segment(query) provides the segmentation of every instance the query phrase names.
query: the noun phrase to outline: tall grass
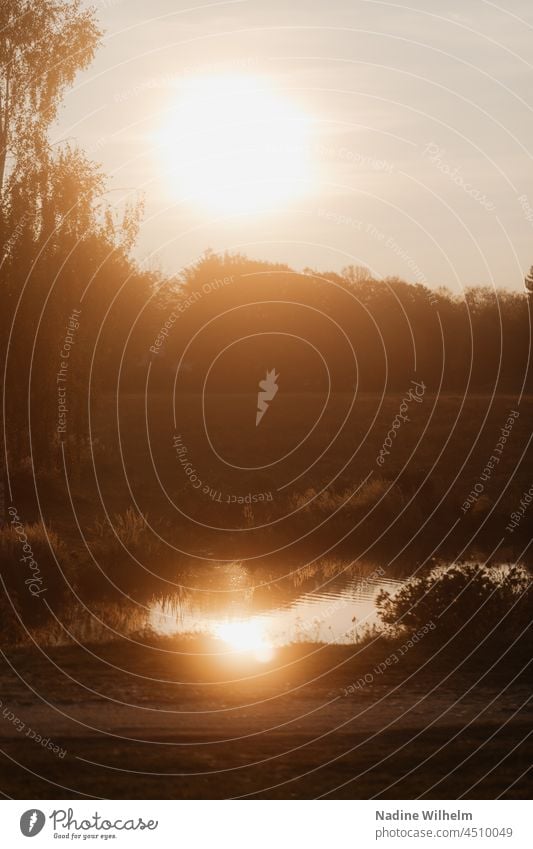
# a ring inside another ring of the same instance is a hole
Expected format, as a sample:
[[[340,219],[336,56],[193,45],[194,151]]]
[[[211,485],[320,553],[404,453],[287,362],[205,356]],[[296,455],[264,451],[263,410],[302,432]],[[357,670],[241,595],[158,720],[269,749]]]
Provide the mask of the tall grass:
[[[0,599],[0,637],[16,641],[25,628],[42,627],[52,619],[50,609],[59,610],[68,594],[68,583],[75,581],[75,571],[69,562],[66,547],[55,531],[40,522],[15,526],[10,525],[0,528],[0,572],[2,579]]]
[[[291,507],[307,513],[320,513],[329,515],[338,510],[356,513],[367,510],[382,501],[386,501],[387,505],[397,507],[401,506],[405,503],[405,499],[399,488],[393,485],[388,480],[376,477],[369,480],[356,487],[338,492],[330,488],[319,493],[315,488],[309,488],[304,492],[295,494],[290,498]]]
[[[112,520],[96,521],[92,529],[90,548],[93,560],[91,568],[85,568],[81,586],[84,593],[97,600],[119,601],[123,596],[149,598],[161,590],[157,585],[157,577],[161,572],[160,565],[162,558],[162,544],[151,528],[147,517],[129,507],[124,513],[116,514]]]

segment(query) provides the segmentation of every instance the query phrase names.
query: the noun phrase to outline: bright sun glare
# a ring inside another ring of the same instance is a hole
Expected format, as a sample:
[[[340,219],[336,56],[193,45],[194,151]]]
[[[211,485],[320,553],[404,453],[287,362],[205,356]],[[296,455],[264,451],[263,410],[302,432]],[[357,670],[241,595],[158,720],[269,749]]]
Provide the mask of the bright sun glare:
[[[309,150],[309,118],[295,104],[262,79],[242,75],[199,77],[182,87],[157,137],[157,143],[166,180],[172,191],[180,200],[192,202],[206,210],[220,214],[251,212],[282,205],[304,194],[310,179]]]
[[[261,622],[251,619],[249,620],[226,622],[219,624],[216,629],[216,636],[225,642],[233,649],[237,652],[242,653],[251,654],[255,660],[262,662],[268,662],[273,656],[273,649],[266,637]]]

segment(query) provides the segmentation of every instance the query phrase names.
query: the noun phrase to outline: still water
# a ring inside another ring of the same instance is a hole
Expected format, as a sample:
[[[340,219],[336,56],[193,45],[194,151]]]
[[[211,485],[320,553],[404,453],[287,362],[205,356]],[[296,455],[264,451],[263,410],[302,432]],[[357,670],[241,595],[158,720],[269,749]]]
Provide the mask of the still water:
[[[394,591],[403,582],[386,577],[385,569],[372,564],[343,565],[336,563],[327,563],[296,570],[280,579],[256,569],[252,574],[239,564],[204,567],[182,578],[183,583],[176,595],[152,602],[148,612],[147,627],[157,634],[167,636],[188,633],[204,633],[219,637],[235,649],[253,650],[260,659],[268,660],[269,648],[295,642],[309,641],[314,642],[352,643],[376,623],[376,598],[380,590]]]

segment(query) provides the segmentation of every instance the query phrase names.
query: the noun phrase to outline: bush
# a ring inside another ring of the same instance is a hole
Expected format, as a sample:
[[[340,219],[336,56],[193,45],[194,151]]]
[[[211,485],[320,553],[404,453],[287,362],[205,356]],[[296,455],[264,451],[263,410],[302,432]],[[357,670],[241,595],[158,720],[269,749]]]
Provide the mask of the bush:
[[[436,567],[426,575],[412,577],[397,592],[381,591],[376,599],[380,618],[394,635],[413,634],[433,622],[435,627],[424,640],[442,645],[456,638],[470,649],[478,641],[488,638],[509,643],[525,629],[530,637],[533,609],[530,572],[522,566],[489,566],[467,563]]]

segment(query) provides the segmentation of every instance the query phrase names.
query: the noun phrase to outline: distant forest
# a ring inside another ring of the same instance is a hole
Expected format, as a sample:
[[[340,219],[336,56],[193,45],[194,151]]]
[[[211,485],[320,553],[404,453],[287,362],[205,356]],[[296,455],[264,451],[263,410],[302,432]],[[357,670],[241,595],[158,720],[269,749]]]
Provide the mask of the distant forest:
[[[237,339],[253,335],[254,356],[243,358],[241,344],[225,354],[224,369],[214,369],[210,385],[220,391],[244,391],[255,374],[261,348],[264,362],[282,372],[284,388],[294,391],[324,391],[327,384],[325,369],[327,363],[332,391],[402,392],[416,373],[432,391],[466,392],[518,392],[532,389],[529,367],[531,335],[530,308],[527,294],[477,287],[457,297],[444,289],[434,290],[393,277],[376,281],[364,268],[351,266],[338,273],[308,269],[299,274],[286,266],[257,261],[236,255],[217,256],[208,252],[197,264],[174,280],[161,282],[146,321],[153,325],[134,334],[140,357],[144,341],[172,312],[174,320],[154,359],[154,381],[174,371],[183,354],[181,384],[201,391],[205,372],[220,349]]]
[[[43,463],[57,456],[59,391],[64,381],[68,423],[67,447],[74,460],[88,440],[88,410],[104,402],[107,393],[181,392],[254,393],[267,367],[282,374],[284,392],[403,392],[415,376],[431,392],[516,394],[533,391],[530,364],[531,326],[530,302],[526,294],[472,287],[461,297],[391,278],[375,281],[360,268],[348,267],[341,272],[293,271],[287,266],[252,260],[240,255],[217,255],[209,251],[194,265],[172,279],[140,270],[114,232],[90,227],[91,222],[74,220],[56,228],[43,247],[40,232],[23,231],[12,242],[0,270],[0,285],[3,291],[2,342],[7,353],[6,396],[8,451],[13,459],[25,457],[31,453]],[[69,361],[62,358],[66,339]]]

